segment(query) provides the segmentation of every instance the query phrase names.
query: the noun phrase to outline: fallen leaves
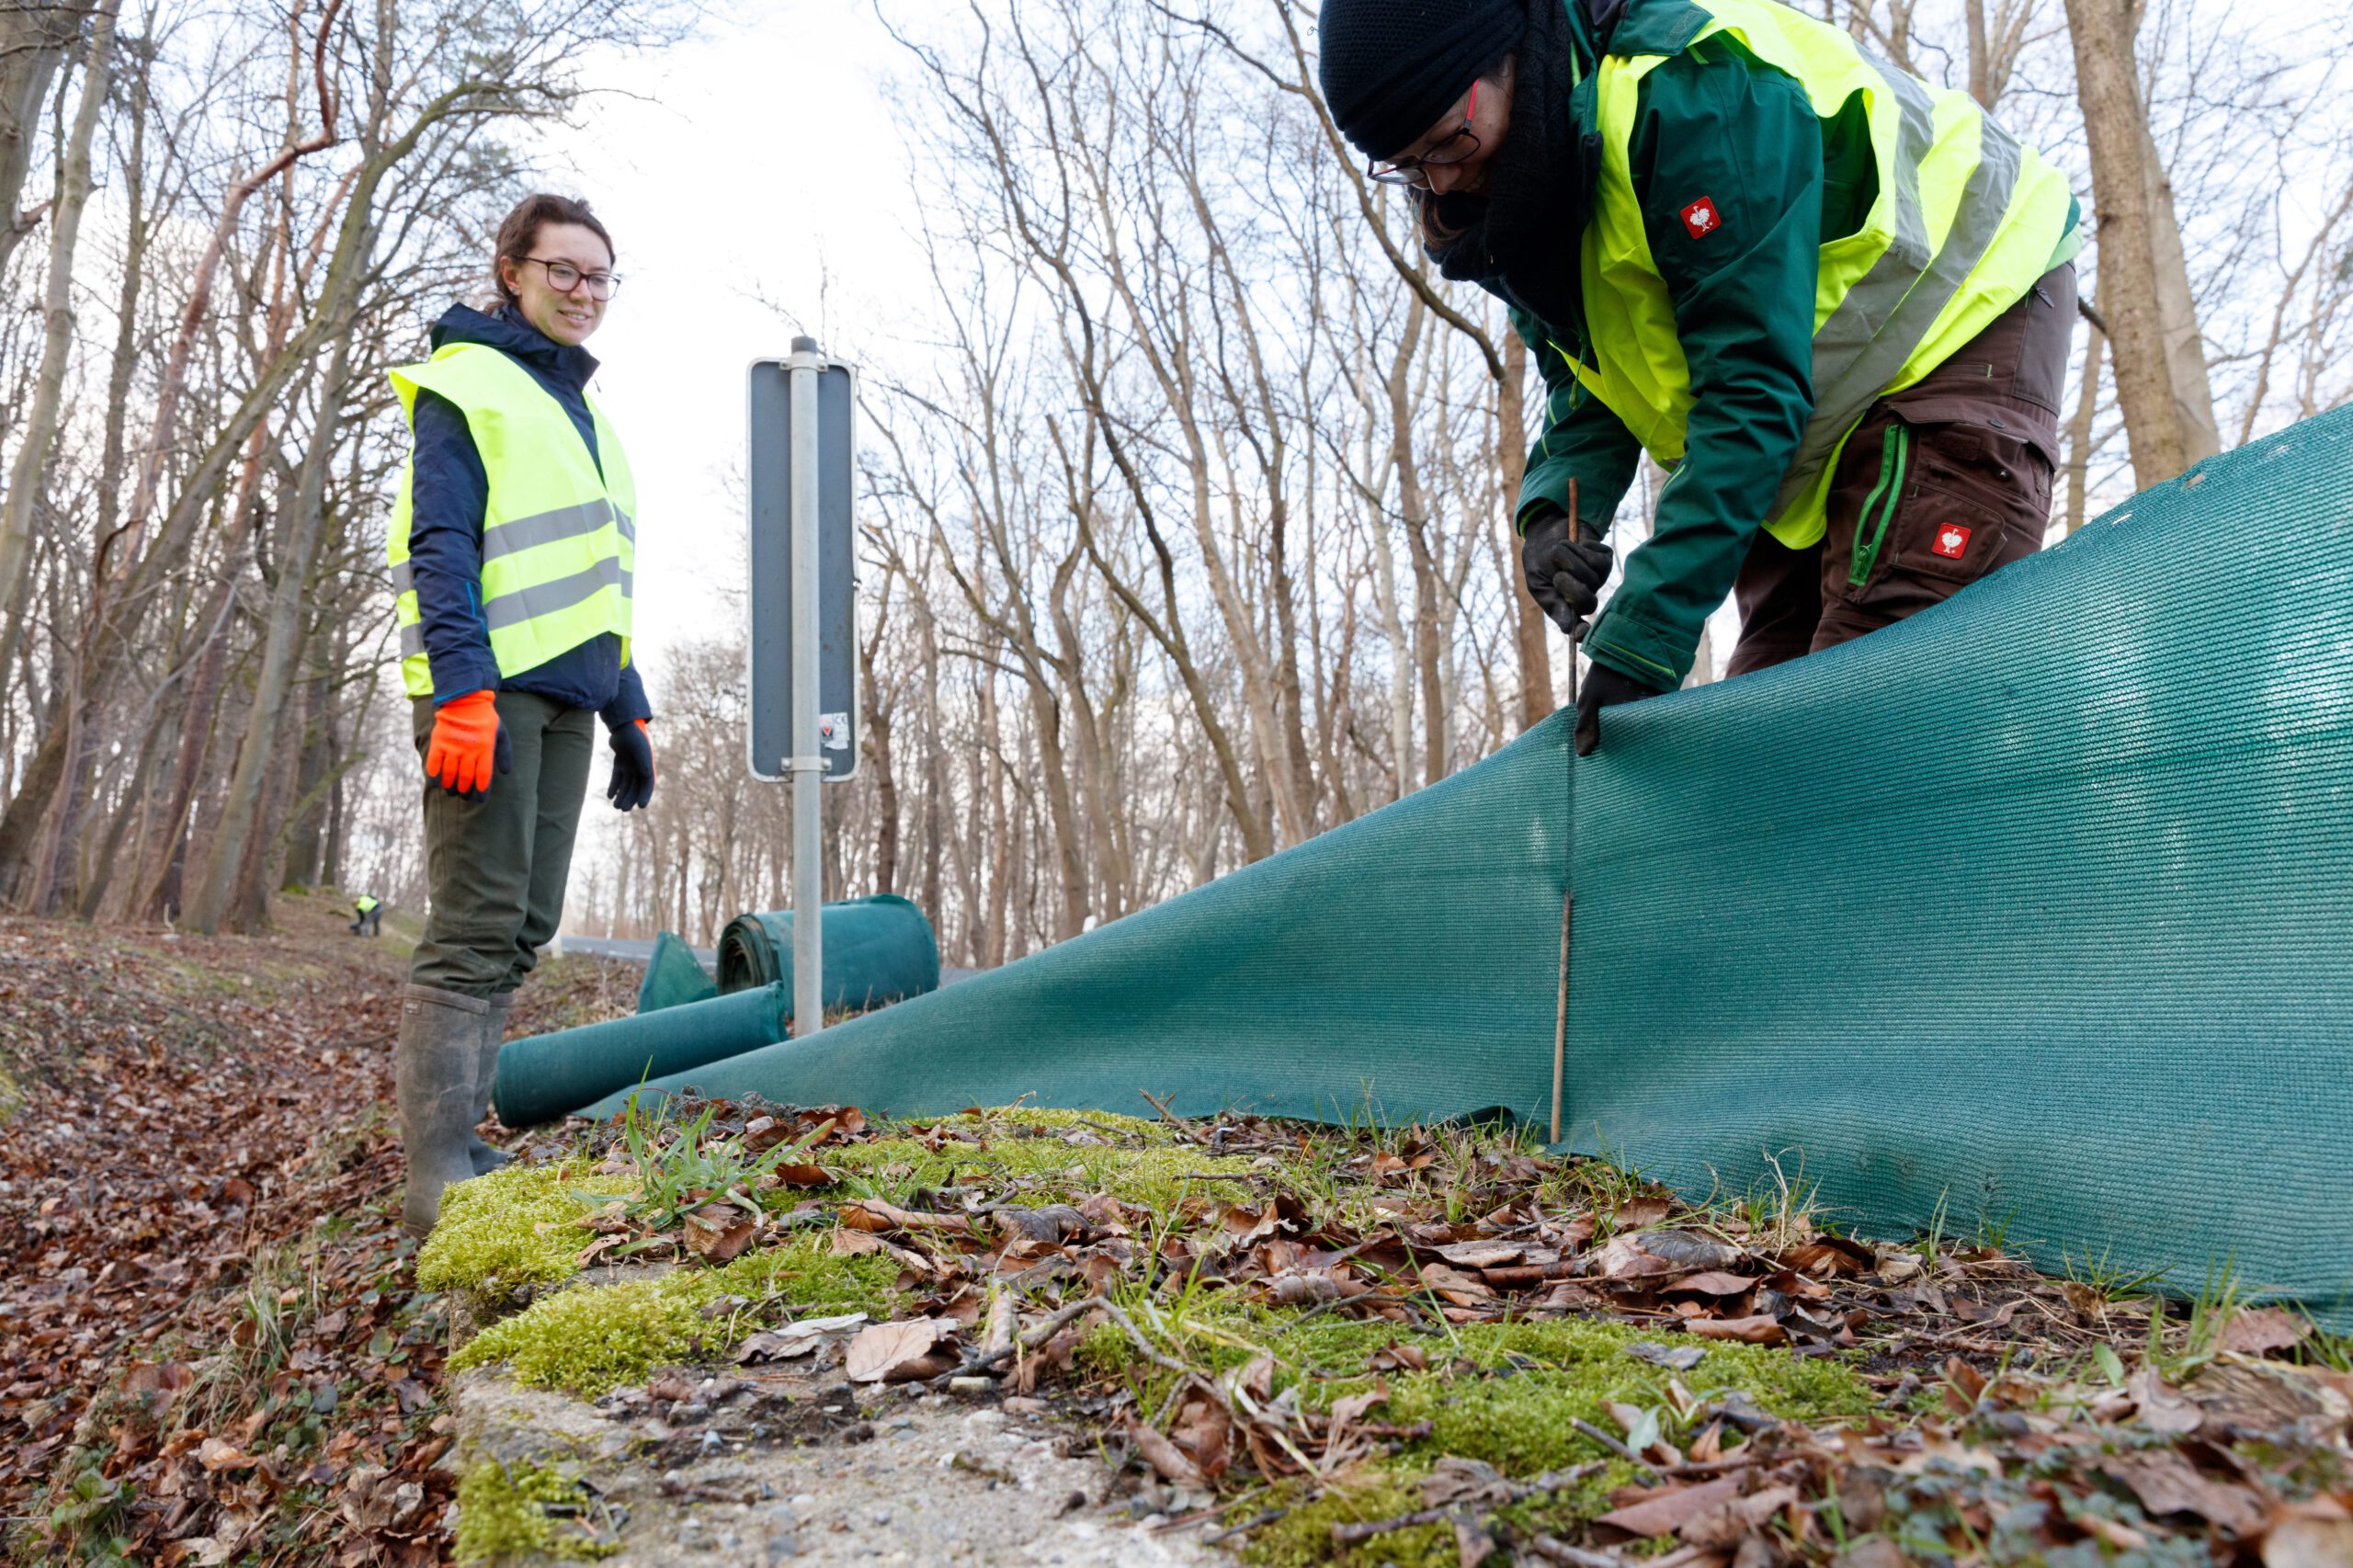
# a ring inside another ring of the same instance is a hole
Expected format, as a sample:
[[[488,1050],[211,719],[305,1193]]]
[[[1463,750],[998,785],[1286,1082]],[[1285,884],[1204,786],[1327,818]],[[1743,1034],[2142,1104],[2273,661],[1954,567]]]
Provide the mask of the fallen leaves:
[[[1790,1338],[1788,1331],[1779,1321],[1768,1315],[1754,1315],[1736,1319],[1691,1318],[1684,1323],[1685,1331],[1699,1337],[1767,1346],[1787,1345]]]
[[[715,1202],[702,1205],[685,1216],[684,1233],[688,1246],[694,1255],[713,1265],[725,1264],[739,1256],[750,1244],[758,1229],[758,1216],[729,1202]]]
[[[801,1358],[845,1340],[868,1324],[868,1313],[860,1312],[798,1320],[775,1330],[763,1330],[749,1336],[737,1346],[735,1359],[740,1364]]]
[[[399,961],[380,946],[351,942],[338,927],[304,936],[297,904],[283,921],[292,934],[259,938],[179,938],[165,950],[152,934],[0,920],[0,1068],[39,1094],[40,1113],[17,1116],[0,1150],[0,1176],[10,1190],[6,1262],[0,1273],[0,1401],[13,1440],[0,1449],[0,1513],[39,1520],[15,1528],[25,1561],[77,1561],[109,1537],[102,1554],[171,1565],[260,1560],[419,1568],[438,1559],[452,1477],[437,1467],[449,1444],[436,1401],[445,1328],[437,1305],[417,1306],[401,1279],[405,1249],[386,1204],[402,1175],[384,1112]],[[518,1019],[564,993],[561,973]]]
[[[2099,1462],[2101,1471],[2125,1483],[2150,1515],[2193,1514],[2219,1527],[2230,1536],[2252,1533],[2264,1520],[2268,1511],[2263,1502],[2248,1488],[2207,1478],[2176,1449],[2154,1449],[2118,1455]]]
[[[953,1341],[961,1325],[950,1320],[919,1318],[911,1320],[875,1324],[863,1328],[849,1344],[845,1375],[853,1383],[900,1381],[937,1375],[956,1364],[953,1357],[938,1353],[942,1341]]]

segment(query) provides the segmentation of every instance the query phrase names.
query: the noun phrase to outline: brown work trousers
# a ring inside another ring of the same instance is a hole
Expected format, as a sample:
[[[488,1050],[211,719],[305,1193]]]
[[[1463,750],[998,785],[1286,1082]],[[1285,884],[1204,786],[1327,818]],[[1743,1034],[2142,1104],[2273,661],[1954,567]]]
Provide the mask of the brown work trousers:
[[[1827,500],[1828,534],[1813,546],[1792,550],[1760,529],[1733,586],[1743,625],[1726,673],[1745,674],[1857,638],[1943,601],[1982,576],[2040,549],[2050,515],[2059,449],[2059,406],[2076,307],[2075,269],[2071,262],[2045,274],[2023,299],[1916,384],[1872,403],[1837,456]]]

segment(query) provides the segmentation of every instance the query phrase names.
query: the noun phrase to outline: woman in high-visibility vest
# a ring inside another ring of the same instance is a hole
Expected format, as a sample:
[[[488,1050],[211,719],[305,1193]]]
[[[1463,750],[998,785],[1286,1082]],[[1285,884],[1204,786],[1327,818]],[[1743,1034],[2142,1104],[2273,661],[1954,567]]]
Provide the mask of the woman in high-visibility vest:
[[[403,1222],[419,1236],[432,1228],[443,1189],[506,1161],[478,1136],[512,996],[557,928],[599,717],[614,755],[607,797],[624,812],[649,801],[655,779],[644,687],[631,652],[636,498],[621,443],[585,390],[598,364],[584,348],[619,286],[610,236],[585,202],[541,193],[526,199],[502,222],[494,247],[495,308],[450,307],[432,328],[432,358],[391,372],[415,439],[392,519],[389,547],[404,676],[426,778],[422,800],[431,908],[403,997],[397,1058],[398,1103],[407,1169]]]
[[[1319,22],[1319,73],[1331,116],[1379,179],[1415,187],[1425,244],[1444,272],[1498,295],[1542,369],[1551,396],[1515,509],[1529,594],[1590,657],[1574,736],[1580,755],[1599,744],[1601,710],[1680,686],[1708,617],[1731,591],[1744,616],[1731,673],[1758,669],[1891,624],[2040,547],[2049,518],[2081,237],[2076,202],[2062,172],[2012,138],[1964,91],[1938,88],[1872,58],[1847,31],[1768,0],[1326,0]],[[1587,626],[1614,559],[1603,540],[1644,451],[1668,469],[1649,540],[1630,554],[1619,589]]]

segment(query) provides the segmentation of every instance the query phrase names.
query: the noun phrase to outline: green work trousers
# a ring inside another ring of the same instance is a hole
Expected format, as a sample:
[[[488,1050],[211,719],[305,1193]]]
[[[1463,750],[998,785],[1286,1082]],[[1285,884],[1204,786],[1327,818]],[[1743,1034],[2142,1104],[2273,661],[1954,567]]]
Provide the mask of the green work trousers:
[[[430,903],[425,934],[412,959],[411,982],[472,996],[488,997],[517,988],[536,963],[538,951],[558,930],[576,831],[589,777],[596,715],[536,694],[501,690],[494,702],[511,747],[512,772],[494,776],[488,792],[472,799],[450,793],[428,778],[422,790]],[[422,757],[434,724],[434,704],[427,698],[413,702],[415,743]]]

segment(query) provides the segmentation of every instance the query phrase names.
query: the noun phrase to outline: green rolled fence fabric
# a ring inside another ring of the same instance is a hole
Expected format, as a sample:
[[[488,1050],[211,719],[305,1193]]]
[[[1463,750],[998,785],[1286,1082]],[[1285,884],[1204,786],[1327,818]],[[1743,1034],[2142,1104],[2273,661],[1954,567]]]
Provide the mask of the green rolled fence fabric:
[[[1548,1108],[1565,881],[1575,891],[1567,992],[1563,1125],[1574,1146],[1630,1162],[1695,1194],[1791,1184],[1840,1221],[1880,1235],[1986,1227],[2054,1269],[2066,1258],[2192,1290],[2221,1266],[2256,1294],[2301,1298],[2325,1324],[2353,1330],[2353,411],[2338,411],[2206,463],[1904,624],[1776,669],[1608,711],[1600,752],[1572,767],[1561,715],[1455,778],[1206,887],[938,994],[648,1085],[914,1113],[1008,1101],[1134,1110],[1147,1088],[1195,1115],[1233,1104],[1288,1115],[1448,1115],[1499,1106],[1533,1119]]]
[[[500,1121],[516,1128],[559,1119],[580,1106],[647,1079],[687,1072],[783,1039],[789,1027],[790,1001],[780,987],[767,986],[613,1020],[506,1041],[500,1050],[492,1096]]]
[[[878,894],[823,905],[823,960],[824,1005],[829,1008],[875,1006],[938,989],[939,961],[934,930],[919,907],[903,896]],[[718,949],[718,986],[722,993],[781,982],[790,994],[793,980],[791,911],[740,915],[722,930]]]
[[[1038,1095],[1044,1105],[1099,1107],[1151,1115],[1138,1091],[1174,1096],[1179,1110],[1211,1111],[1233,1103],[1301,1117],[1343,1117],[1367,1110],[1399,1119],[1501,1106],[1531,1114],[1549,1095],[1565,846],[1565,730],[1551,722],[1486,762],[1377,812],[1189,892],[956,985],[828,1028],[804,1043],[761,1050],[662,1083],[894,1112],[952,1109]]]
[[[684,938],[667,930],[659,933],[640,991],[637,1010],[641,1015],[688,1003],[710,1000],[721,994],[720,988]]]

